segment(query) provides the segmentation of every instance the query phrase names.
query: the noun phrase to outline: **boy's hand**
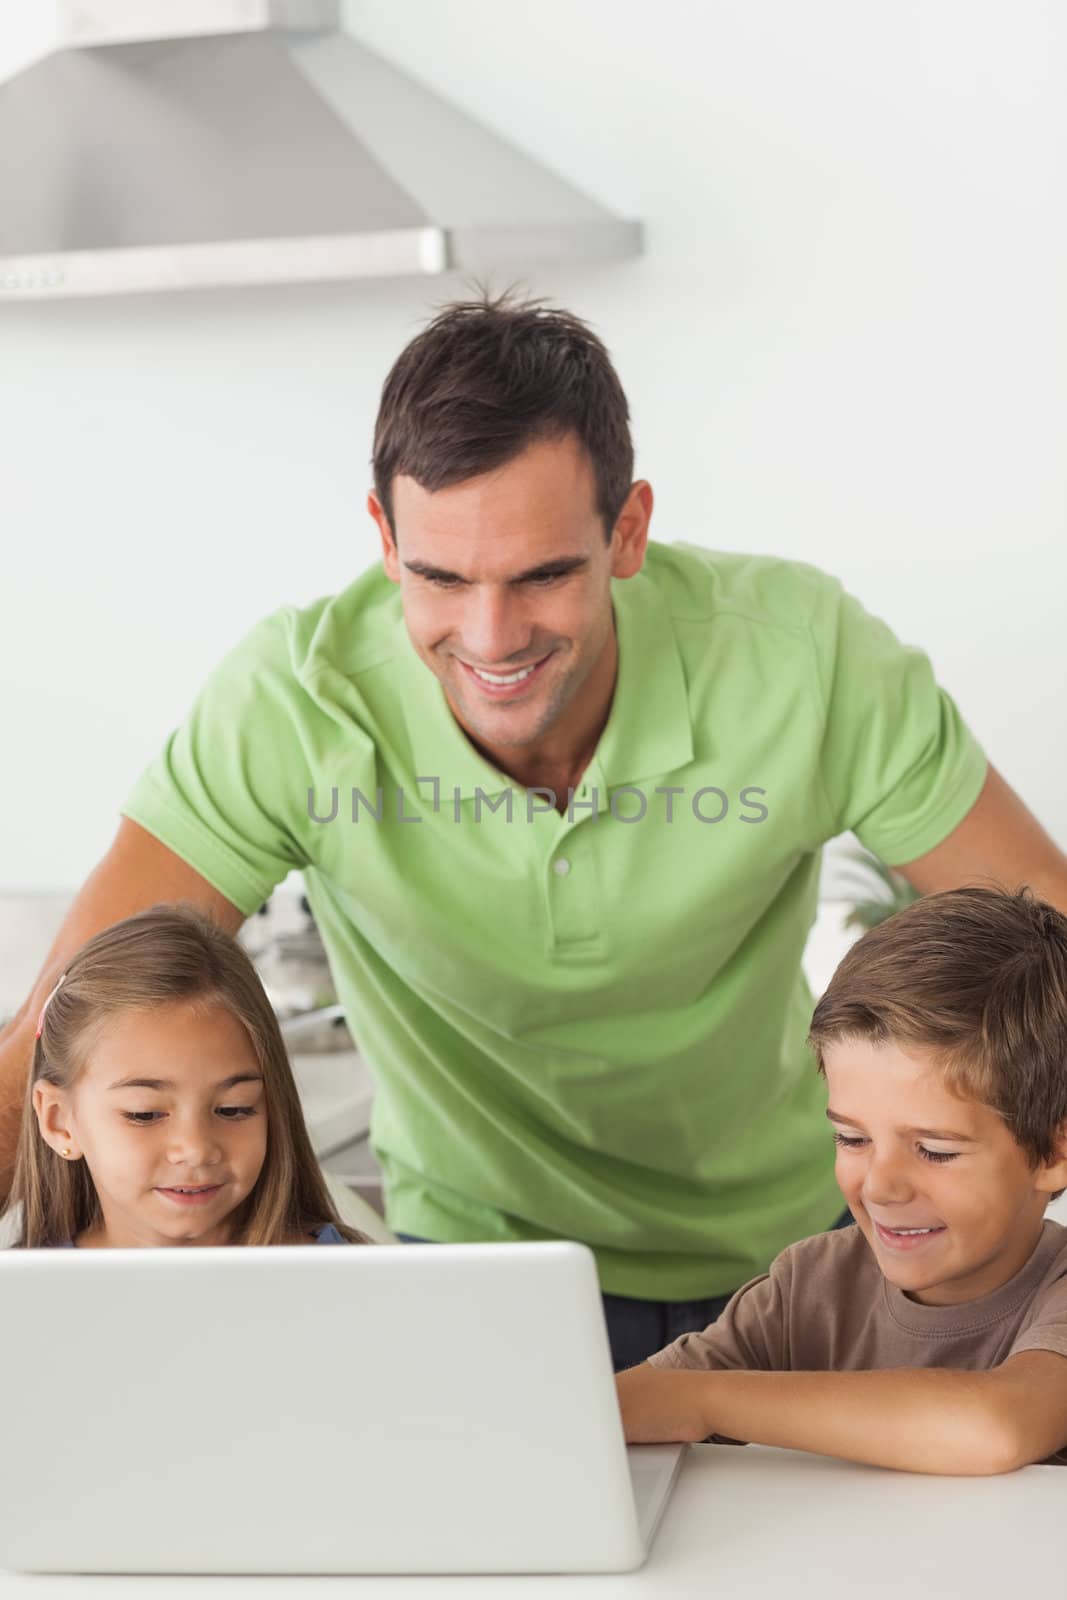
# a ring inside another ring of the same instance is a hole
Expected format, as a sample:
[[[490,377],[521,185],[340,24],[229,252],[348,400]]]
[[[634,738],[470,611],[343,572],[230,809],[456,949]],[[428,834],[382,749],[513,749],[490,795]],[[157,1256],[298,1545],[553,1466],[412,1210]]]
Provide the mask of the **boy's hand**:
[[[626,1442],[634,1443],[700,1442],[715,1430],[703,1412],[705,1373],[654,1367],[645,1362],[616,1376],[617,1391]]]

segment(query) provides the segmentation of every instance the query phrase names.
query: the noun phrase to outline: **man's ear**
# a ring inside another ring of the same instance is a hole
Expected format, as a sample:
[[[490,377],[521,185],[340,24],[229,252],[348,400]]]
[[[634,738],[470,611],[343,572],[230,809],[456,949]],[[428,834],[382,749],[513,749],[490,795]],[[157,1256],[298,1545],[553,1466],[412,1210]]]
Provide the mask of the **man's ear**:
[[[611,552],[611,577],[628,578],[636,575],[644,563],[653,504],[653,491],[647,480],[638,480],[632,486],[614,525]]]
[[[374,490],[368,492],[367,509],[377,525],[382,546],[383,563],[386,573],[390,580],[396,583],[400,582],[399,558],[393,533],[387,516]]]
[[[40,1080],[34,1085],[32,1099],[41,1136],[50,1147],[67,1160],[81,1159],[82,1152],[71,1126],[69,1098],[64,1092],[46,1081]]]

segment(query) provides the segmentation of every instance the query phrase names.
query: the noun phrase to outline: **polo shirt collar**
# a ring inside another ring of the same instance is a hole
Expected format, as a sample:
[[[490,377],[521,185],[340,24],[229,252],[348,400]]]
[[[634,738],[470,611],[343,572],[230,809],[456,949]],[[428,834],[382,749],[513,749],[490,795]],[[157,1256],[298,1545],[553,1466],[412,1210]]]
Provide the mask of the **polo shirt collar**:
[[[669,612],[656,584],[643,571],[632,578],[610,580],[618,650],[617,680],[610,713],[585,777],[603,793],[611,787],[669,774],[691,762],[694,754],[685,675]],[[477,789],[489,797],[515,786],[515,781],[485,760],[472,745],[451,712],[441,684],[414,651],[401,613],[397,619],[398,641],[397,660],[410,743],[417,777],[439,779],[442,796],[458,791],[462,798],[472,798]]]
[[[611,579],[618,645],[618,672],[612,708],[592,760],[607,787],[668,775],[693,760],[693,744],[686,679],[672,621],[662,594],[650,577],[643,571],[631,579]]]

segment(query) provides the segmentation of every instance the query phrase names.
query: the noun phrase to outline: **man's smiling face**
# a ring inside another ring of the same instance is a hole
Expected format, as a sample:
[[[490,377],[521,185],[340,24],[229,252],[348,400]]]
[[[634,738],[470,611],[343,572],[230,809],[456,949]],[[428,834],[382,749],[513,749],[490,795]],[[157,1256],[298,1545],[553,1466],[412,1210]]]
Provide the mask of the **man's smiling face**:
[[[634,484],[608,545],[597,506],[594,472],[587,454],[573,435],[533,443],[499,469],[430,493],[404,474],[392,481],[396,545],[383,511],[373,493],[367,502],[381,532],[385,573],[400,585],[406,627],[417,654],[442,685],[456,721],[489,752],[532,752],[552,731],[553,745],[571,729],[580,740],[583,723],[606,687],[609,702],[615,666],[610,578],[634,576],[643,562],[652,494],[646,483]]]

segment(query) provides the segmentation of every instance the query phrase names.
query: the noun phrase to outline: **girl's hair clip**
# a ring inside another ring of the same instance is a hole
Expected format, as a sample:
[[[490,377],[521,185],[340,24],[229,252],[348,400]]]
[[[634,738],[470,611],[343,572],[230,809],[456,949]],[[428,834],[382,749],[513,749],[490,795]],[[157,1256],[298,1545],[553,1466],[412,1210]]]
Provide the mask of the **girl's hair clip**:
[[[36,1028],[35,1039],[40,1039],[42,1034],[45,1014],[47,1008],[50,1002],[62,984],[67,973],[63,973],[43,1003],[37,1022]]]

